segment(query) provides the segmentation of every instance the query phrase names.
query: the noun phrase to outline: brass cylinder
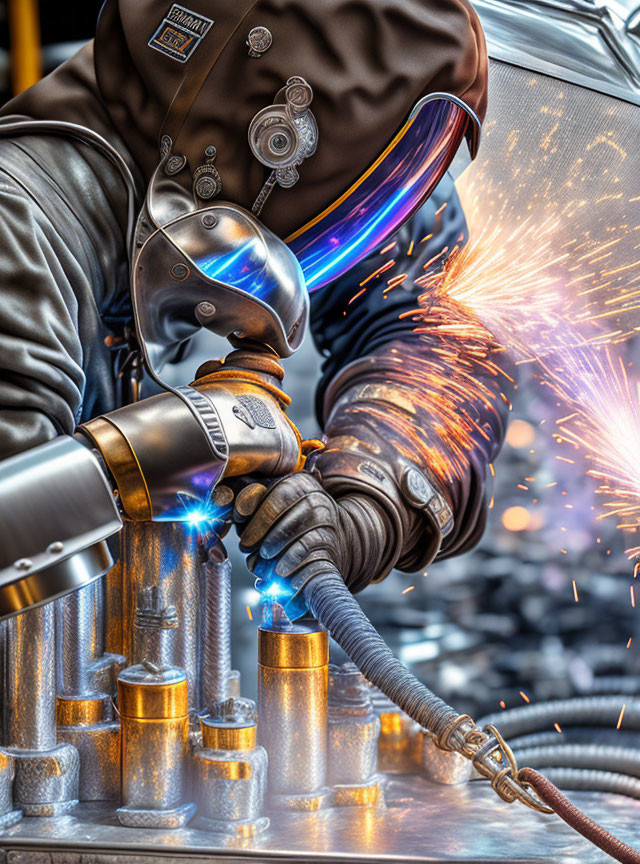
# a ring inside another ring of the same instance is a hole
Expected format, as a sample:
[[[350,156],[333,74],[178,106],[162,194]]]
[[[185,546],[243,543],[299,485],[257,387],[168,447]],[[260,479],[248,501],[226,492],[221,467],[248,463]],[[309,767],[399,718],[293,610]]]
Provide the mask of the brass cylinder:
[[[266,748],[269,758],[268,787],[270,794],[278,796],[312,796],[323,791],[326,778],[327,756],[328,640],[328,633],[315,625],[294,624],[286,627],[260,627],[258,633],[259,658],[258,673],[258,741]]]
[[[257,741],[257,730],[255,724],[245,725],[218,724],[207,719],[201,719],[201,729],[203,746],[208,749],[229,751],[233,750],[242,751],[249,751],[255,748]]]
[[[175,667],[157,667],[149,663],[124,669],[118,680],[118,688],[122,749],[122,803],[125,808],[141,810],[167,810],[179,806],[185,797],[189,725],[187,701],[187,683],[184,671]]]

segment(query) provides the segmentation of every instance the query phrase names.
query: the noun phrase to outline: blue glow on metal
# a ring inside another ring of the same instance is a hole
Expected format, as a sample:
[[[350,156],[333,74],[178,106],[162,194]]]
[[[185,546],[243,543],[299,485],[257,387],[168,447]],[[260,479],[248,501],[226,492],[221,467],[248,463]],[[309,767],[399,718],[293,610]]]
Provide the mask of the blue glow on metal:
[[[260,297],[266,295],[277,287],[266,265],[264,248],[256,237],[248,238],[235,250],[224,255],[216,255],[211,257],[196,259],[196,264],[208,278],[232,286],[249,294]]]
[[[336,280],[387,240],[424,204],[446,172],[467,130],[471,115],[468,108],[454,97],[438,94],[421,101],[380,159],[339,201],[286,241],[300,263],[309,292],[313,292]]]

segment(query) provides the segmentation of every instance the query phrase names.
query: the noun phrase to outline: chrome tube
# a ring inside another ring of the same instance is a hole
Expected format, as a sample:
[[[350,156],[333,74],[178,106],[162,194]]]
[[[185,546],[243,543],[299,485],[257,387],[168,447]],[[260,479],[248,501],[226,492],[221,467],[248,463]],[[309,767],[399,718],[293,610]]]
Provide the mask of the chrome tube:
[[[56,690],[54,605],[50,603],[24,612],[7,620],[7,675],[5,695],[5,715],[7,738],[7,745],[12,748],[40,751],[50,750],[56,746]]]
[[[145,659],[160,666],[175,666],[186,670],[190,709],[199,709],[199,658],[198,617],[202,556],[197,533],[188,523],[160,522],[126,522],[120,536],[123,607],[123,650],[130,664],[141,664]]]
[[[14,800],[27,816],[56,816],[67,812],[78,803],[79,759],[77,749],[66,743],[56,744],[56,680],[55,657],[55,622],[54,605],[50,603],[27,611],[7,621],[7,663],[5,687],[5,717],[7,748],[15,762]]]
[[[56,601],[57,715],[57,740],[73,745],[78,750],[80,765],[79,799],[84,801],[101,800],[116,800],[119,796],[120,754],[120,730],[118,721],[114,720],[111,699],[114,693],[116,675],[125,663],[125,657],[105,653],[105,612],[104,577]]]
[[[271,803],[275,806],[309,810],[319,809],[327,802],[329,792],[325,785],[327,763],[328,634],[318,626],[287,623],[260,627],[258,633],[259,658],[258,673],[258,741],[267,751],[269,759],[268,786]]]
[[[203,608],[201,658],[201,704],[209,713],[213,708],[214,703],[226,701],[230,696],[231,650],[231,565],[222,546],[219,544],[209,549],[203,572]]]
[[[94,693],[94,685],[91,679],[91,667],[95,659],[103,653],[102,615],[104,610],[102,596],[103,583],[100,579],[56,601],[57,663],[57,693],[61,696],[73,696],[88,695]]]

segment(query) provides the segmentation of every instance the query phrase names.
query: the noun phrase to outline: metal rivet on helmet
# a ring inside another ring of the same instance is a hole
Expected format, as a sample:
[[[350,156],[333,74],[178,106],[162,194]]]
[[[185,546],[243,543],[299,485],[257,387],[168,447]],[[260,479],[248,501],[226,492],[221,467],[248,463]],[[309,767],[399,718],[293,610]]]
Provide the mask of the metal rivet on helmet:
[[[263,26],[257,26],[250,31],[247,38],[246,43],[249,49],[248,53],[250,57],[258,58],[270,48],[273,42],[273,36],[269,29]]]

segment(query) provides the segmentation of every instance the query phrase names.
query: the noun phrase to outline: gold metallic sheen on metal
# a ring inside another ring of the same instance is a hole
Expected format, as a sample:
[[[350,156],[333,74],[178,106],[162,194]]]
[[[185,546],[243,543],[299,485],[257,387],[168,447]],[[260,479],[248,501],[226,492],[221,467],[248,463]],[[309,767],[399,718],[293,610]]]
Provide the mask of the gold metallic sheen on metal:
[[[382,778],[378,777],[368,783],[360,786],[340,785],[334,787],[334,806],[357,806],[370,807],[375,806],[382,802],[383,796]]]
[[[258,706],[258,740],[266,749],[269,757],[268,790],[282,806],[309,808],[317,798],[319,808],[324,802],[327,761],[328,638],[326,631],[306,626],[294,625],[289,629],[281,632],[259,627]]]
[[[325,667],[328,663],[328,635],[326,631],[320,630],[310,630],[303,632],[278,631],[259,628],[258,633],[258,661],[260,665],[273,668],[294,669],[308,669]]]
[[[201,720],[202,741],[205,748],[216,750],[235,750],[244,751],[254,749],[257,742],[257,727],[253,725],[242,726],[216,725]]]
[[[153,510],[148,488],[138,460],[130,442],[119,428],[106,417],[99,417],[79,427],[81,431],[96,445],[105,461],[116,483],[124,511],[129,517],[138,521],[152,520]]]
[[[182,670],[169,667],[154,667],[151,663],[124,669],[118,680],[119,707],[121,724],[122,792],[122,803],[127,810],[166,811],[179,806],[185,798],[189,726],[186,679]]]
[[[378,743],[378,770],[387,773],[410,773],[415,770],[414,751],[415,747],[414,734],[415,723],[403,712],[399,710],[395,712],[386,712],[380,713],[381,728]]]
[[[106,720],[104,695],[97,698],[72,698],[57,696],[56,701],[56,721],[58,726],[83,726],[96,724]]]
[[[142,684],[127,682],[118,679],[118,699],[119,711],[122,718],[146,720],[183,718],[187,716],[188,710],[187,681],[165,684]]]

